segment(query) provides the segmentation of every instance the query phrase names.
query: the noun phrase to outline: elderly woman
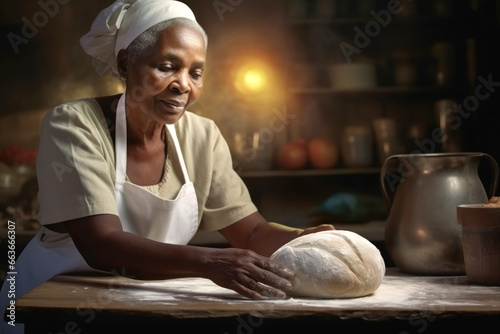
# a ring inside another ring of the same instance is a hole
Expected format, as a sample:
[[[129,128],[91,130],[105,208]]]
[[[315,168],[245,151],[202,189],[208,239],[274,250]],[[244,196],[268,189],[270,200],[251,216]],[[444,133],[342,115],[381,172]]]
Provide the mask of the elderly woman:
[[[181,2],[166,0],[118,0],[100,13],[89,32],[80,40],[84,50],[93,57],[98,73],[118,75],[127,84],[123,95],[84,99],[60,105],[47,114],[42,124],[37,171],[39,178],[40,223],[44,225],[17,261],[17,297],[57,274],[89,270],[114,272],[138,279],[165,279],[194,276],[207,278],[248,298],[284,297],[291,288],[292,271],[268,260],[268,256],[280,246],[299,235],[334,228],[325,226],[304,230],[289,228],[265,221],[252,203],[244,183],[233,170],[229,150],[214,122],[186,111],[201,96],[206,57],[207,37],[189,8]],[[231,248],[218,249],[186,245],[198,230],[219,231],[231,244]],[[6,306],[7,283],[2,290],[2,309]]]

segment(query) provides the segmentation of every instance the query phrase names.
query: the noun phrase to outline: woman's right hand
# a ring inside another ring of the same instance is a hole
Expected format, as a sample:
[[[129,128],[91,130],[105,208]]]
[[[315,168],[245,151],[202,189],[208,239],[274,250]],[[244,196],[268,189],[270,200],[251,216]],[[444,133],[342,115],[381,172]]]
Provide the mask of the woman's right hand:
[[[294,274],[291,270],[273,261],[250,250],[234,248],[228,248],[226,249],[214,249],[208,258],[208,262],[205,269],[205,277],[211,280],[219,286],[233,290],[246,297],[253,299],[260,299],[264,297],[277,298],[285,298],[288,292],[292,290],[292,281]]]

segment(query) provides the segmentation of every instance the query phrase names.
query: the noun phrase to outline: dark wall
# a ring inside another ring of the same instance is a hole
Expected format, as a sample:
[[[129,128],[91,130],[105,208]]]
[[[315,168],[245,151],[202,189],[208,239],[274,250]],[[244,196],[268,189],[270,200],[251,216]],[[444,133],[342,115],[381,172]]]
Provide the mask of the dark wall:
[[[0,98],[2,102],[0,116],[26,110],[49,108],[66,100],[102,92],[106,93],[116,90],[117,81],[101,78],[95,74],[92,68],[90,58],[85,55],[79,44],[79,38],[88,31],[94,18],[103,6],[112,3],[112,0],[98,1],[82,1],[72,0],[47,1],[29,0],[18,1],[0,0],[0,79],[2,87]],[[40,3],[52,4],[44,8]]]
[[[499,21],[500,5],[500,1],[482,0],[479,3],[479,13],[480,17],[478,21],[477,34],[478,77],[485,78],[489,85],[484,84],[484,80],[476,81],[476,86],[480,85],[489,86],[491,95],[481,101],[475,120],[475,126],[469,136],[470,140],[474,143],[473,148],[490,154],[500,163],[500,26]],[[499,188],[496,195],[500,194]]]

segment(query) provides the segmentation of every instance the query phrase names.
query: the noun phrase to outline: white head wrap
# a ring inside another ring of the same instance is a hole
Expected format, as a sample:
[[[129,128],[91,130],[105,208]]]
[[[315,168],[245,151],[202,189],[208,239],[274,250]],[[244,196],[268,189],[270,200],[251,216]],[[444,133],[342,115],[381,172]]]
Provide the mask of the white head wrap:
[[[171,0],[120,0],[115,2],[110,6],[101,11],[93,23],[90,31],[80,39],[80,43],[86,53],[93,57],[93,64],[98,74],[102,75],[111,74],[117,76],[118,74],[116,59],[119,51],[128,47],[134,39],[153,26],[164,21],[175,18],[186,18],[196,22],[196,18],[190,8],[182,2]]]

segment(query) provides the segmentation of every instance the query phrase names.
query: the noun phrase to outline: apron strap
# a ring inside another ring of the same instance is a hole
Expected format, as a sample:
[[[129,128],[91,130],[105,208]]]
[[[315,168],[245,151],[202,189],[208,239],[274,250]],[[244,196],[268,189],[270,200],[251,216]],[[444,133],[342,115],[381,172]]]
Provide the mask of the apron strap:
[[[174,124],[166,124],[166,126],[172,138],[178,158],[184,176],[185,182],[185,183],[189,183],[190,179],[188,174],[186,165],[183,156],[178,139],[176,132],[176,130]]]
[[[116,180],[115,184],[119,185],[124,183],[126,179],[127,149],[127,136],[125,104],[125,93],[119,98],[116,114],[115,151],[116,169]],[[183,174],[185,183],[189,183],[190,179],[187,170],[174,125],[172,124],[167,124],[166,127],[172,138],[174,146]]]
[[[126,125],[125,98],[125,92],[120,98],[118,104],[116,112],[115,139],[115,151],[116,169],[115,167],[116,175],[116,179],[117,183],[122,184],[126,181],[127,147],[127,130]]]

